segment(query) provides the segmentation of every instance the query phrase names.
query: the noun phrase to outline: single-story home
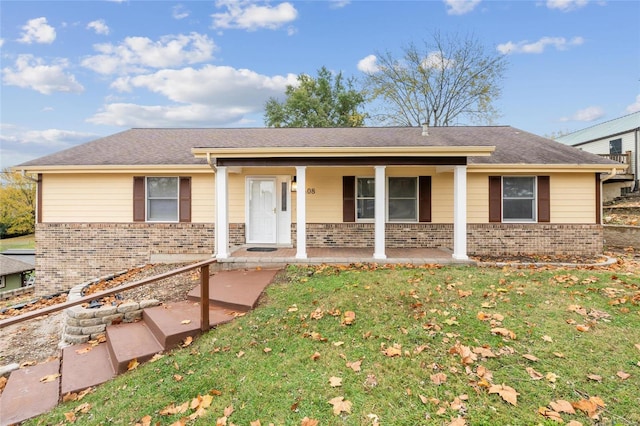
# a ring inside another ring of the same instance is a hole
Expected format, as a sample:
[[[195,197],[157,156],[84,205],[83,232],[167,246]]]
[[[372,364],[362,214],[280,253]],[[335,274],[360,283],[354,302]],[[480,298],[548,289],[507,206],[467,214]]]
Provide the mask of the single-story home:
[[[640,111],[597,124],[556,138],[558,142],[569,145],[581,150],[599,155],[616,161],[622,164],[615,174],[605,181],[603,187],[603,201],[606,202],[635,191],[640,191]]]
[[[34,269],[34,266],[25,262],[11,258],[7,256],[0,254],[0,293],[18,289],[27,285],[28,278]]]
[[[601,216],[601,173],[614,173],[618,163],[509,126],[423,127],[302,128],[131,129],[19,165],[14,168],[37,178],[36,265],[39,292],[57,292],[87,279],[162,258],[215,256],[222,261],[230,258],[237,247],[260,246],[293,247],[296,260],[307,260],[309,248],[346,247],[370,249],[372,260],[384,261],[390,248],[441,248],[449,250],[451,258],[462,261],[471,255],[544,254],[601,254],[603,247]]]

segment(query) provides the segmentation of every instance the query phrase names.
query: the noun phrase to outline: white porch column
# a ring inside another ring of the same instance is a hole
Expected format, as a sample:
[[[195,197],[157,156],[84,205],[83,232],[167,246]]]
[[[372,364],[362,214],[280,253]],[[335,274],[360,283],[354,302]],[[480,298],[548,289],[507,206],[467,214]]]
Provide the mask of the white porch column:
[[[216,168],[215,183],[216,220],[215,225],[215,250],[217,259],[226,259],[230,256],[229,249],[229,236],[228,213],[228,171],[226,166],[220,166]]]
[[[467,251],[467,174],[466,166],[454,166],[454,245],[452,257],[457,260],[468,260]]]
[[[307,259],[306,244],[306,166],[296,166],[297,191],[296,198],[297,206],[296,223],[296,241],[297,249],[295,258],[300,259]]]
[[[385,240],[386,204],[386,179],[385,172],[386,166],[375,166],[375,249],[373,255],[374,259],[386,259],[385,246]]]

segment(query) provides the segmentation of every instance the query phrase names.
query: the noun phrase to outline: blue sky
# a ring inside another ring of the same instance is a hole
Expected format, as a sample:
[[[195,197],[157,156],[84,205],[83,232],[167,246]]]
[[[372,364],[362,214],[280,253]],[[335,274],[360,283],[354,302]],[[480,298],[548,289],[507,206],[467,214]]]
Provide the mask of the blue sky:
[[[640,1],[567,0],[511,1],[281,1],[1,1],[0,8],[1,89],[0,94],[0,166],[6,167],[133,127],[264,127],[263,108],[268,97],[280,97],[299,73],[315,74],[322,65],[347,77],[360,78],[375,65],[375,53],[389,51],[399,57],[407,43],[427,41],[434,32],[471,34],[487,47],[507,56],[508,62],[501,98],[495,103],[502,115],[495,124],[508,124],[539,135],[579,129],[640,110]]]

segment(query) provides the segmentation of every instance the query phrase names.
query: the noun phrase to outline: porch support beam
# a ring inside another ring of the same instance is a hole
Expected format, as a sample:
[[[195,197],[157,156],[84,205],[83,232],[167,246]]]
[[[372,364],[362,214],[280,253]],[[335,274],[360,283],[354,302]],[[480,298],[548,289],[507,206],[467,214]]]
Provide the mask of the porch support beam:
[[[386,166],[375,166],[375,249],[373,255],[374,259],[386,259],[385,247],[386,243],[385,241],[386,203]]]
[[[296,247],[297,249],[295,258],[300,259],[307,259],[306,244],[306,166],[296,166],[296,176],[297,184],[296,201],[297,205],[296,220]]]
[[[229,235],[228,212],[228,170],[226,166],[218,166],[216,170],[215,181],[216,218],[215,225],[215,251],[217,259],[226,259],[230,257],[229,248]]]
[[[454,166],[454,244],[452,257],[457,260],[468,260],[467,251],[467,173],[466,166]]]

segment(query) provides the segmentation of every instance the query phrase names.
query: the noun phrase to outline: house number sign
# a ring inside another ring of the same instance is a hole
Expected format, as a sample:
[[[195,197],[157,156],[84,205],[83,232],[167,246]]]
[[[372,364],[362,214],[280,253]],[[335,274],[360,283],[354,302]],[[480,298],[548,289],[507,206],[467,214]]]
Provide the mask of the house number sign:
[[[312,195],[316,193],[316,192],[315,188],[307,188],[306,190],[306,194]]]

